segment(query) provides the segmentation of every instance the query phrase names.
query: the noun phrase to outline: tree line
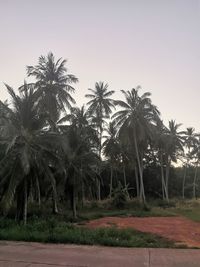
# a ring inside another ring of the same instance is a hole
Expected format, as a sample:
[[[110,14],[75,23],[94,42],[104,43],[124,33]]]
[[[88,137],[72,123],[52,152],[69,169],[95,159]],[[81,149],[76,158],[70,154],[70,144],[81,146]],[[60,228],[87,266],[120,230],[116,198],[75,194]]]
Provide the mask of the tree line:
[[[179,130],[182,125],[171,119],[166,127],[162,121],[159,110],[152,102],[150,92],[143,92],[139,86],[128,91],[122,90],[123,100],[113,100],[114,91],[109,89],[108,84],[101,82],[96,82],[93,89],[89,89],[85,96],[87,100],[86,104],[81,107],[77,107],[73,95],[78,78],[74,74],[69,74],[66,65],[66,61],[61,58],[57,60],[51,52],[46,56],[40,56],[36,65],[27,67],[27,77],[34,77],[34,83],[25,82],[16,91],[7,84],[5,86],[9,94],[9,101],[0,101],[0,193],[1,213],[6,215],[14,203],[16,207],[16,220],[27,221],[28,202],[36,202],[39,209],[47,200],[51,200],[53,213],[59,213],[58,203],[68,199],[75,218],[77,214],[77,201],[98,200],[105,198],[112,198],[116,187],[120,185],[126,193],[127,198],[137,197],[141,202],[146,203],[146,194],[158,197],[168,202],[170,197],[169,187],[170,177],[174,171],[174,162],[179,168],[179,175],[181,179],[181,192],[177,192],[181,198],[185,198],[185,190],[187,191],[187,180],[189,175],[192,182],[190,186],[193,198],[196,198],[198,186],[198,170],[200,159],[200,135],[191,127],[183,131]],[[156,183],[156,188],[149,194],[152,183]]]

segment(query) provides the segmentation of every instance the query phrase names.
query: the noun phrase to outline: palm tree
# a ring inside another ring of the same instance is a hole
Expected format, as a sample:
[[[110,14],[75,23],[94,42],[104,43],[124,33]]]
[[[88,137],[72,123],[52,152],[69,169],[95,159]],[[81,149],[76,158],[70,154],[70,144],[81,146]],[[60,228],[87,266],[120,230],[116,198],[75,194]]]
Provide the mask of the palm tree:
[[[115,127],[113,122],[110,122],[108,128],[104,130],[106,131],[108,135],[104,136],[105,140],[103,144],[102,143],[103,151],[104,155],[110,160],[110,191],[109,196],[111,199],[113,188],[113,172],[114,164],[118,159],[120,156],[120,152],[119,141],[117,138],[117,131]]]
[[[184,200],[185,196],[185,185],[187,173],[187,170],[190,165],[190,160],[191,162],[192,156],[191,149],[194,147],[197,142],[196,138],[197,134],[195,133],[195,129],[192,127],[188,127],[184,133],[184,143],[186,150],[187,148],[187,153],[185,154],[186,160],[186,162],[184,168],[184,172],[182,188],[182,197]],[[194,151],[193,152],[194,154]]]
[[[197,187],[196,183],[198,174],[198,170],[200,161],[200,135],[196,134],[195,135],[195,139],[193,141],[192,146],[191,157],[194,157],[194,164],[195,168],[194,168],[195,170],[193,182],[193,197],[195,200],[196,196],[196,187]]]
[[[119,134],[133,147],[139,173],[140,181],[140,199],[145,203],[145,196],[143,180],[143,163],[144,153],[148,146],[148,140],[151,139],[152,131],[152,126],[158,118],[159,112],[156,107],[152,103],[150,97],[151,93],[147,92],[140,96],[138,91],[139,87],[135,89],[134,88],[130,91],[121,90],[125,97],[126,102],[122,101],[116,101],[116,104],[120,106],[121,110],[117,112],[113,115],[114,122],[116,127],[119,128]]]
[[[155,128],[154,129],[154,142],[153,144],[156,150],[157,150],[157,154],[158,160],[160,164],[161,172],[162,193],[163,200],[166,200],[167,198],[167,193],[165,177],[164,171],[165,165],[165,161],[164,163],[165,157],[165,151],[167,135],[166,136],[167,130],[167,128],[166,127],[161,120],[158,120]]]
[[[165,178],[166,196],[166,200],[169,201],[169,194],[168,190],[169,186],[169,178],[171,163],[174,162],[176,163],[178,158],[183,152],[183,144],[184,144],[183,140],[183,136],[184,132],[183,131],[179,131],[181,124],[177,124],[174,120],[171,120],[170,119],[168,128],[166,128],[165,139],[164,138],[165,141],[164,150],[162,155],[164,160],[165,168]]]
[[[34,185],[36,190],[39,191],[39,180],[41,176],[45,177],[53,189],[53,197],[56,198],[56,185],[54,177],[51,170],[52,166],[60,165],[57,157],[54,151],[57,140],[56,136],[43,130],[47,123],[47,117],[39,112],[37,95],[35,93],[32,86],[25,83],[23,87],[23,91],[20,95],[16,95],[14,91],[10,86],[6,85],[7,89],[12,101],[12,108],[10,108],[2,102],[0,102],[1,109],[4,109],[1,119],[0,131],[1,135],[1,143],[5,144],[6,148],[6,152],[4,157],[0,163],[0,182],[4,189],[4,193],[2,201],[7,211],[16,196],[17,208],[17,217],[20,221],[23,217],[24,224],[26,224],[27,218],[27,209],[28,195],[30,184]],[[2,116],[6,113],[6,117]]]
[[[95,122],[99,135],[99,148],[98,150],[100,159],[101,159],[102,145],[102,135],[104,128],[103,128],[105,121],[105,119],[109,118],[109,116],[112,112],[112,108],[114,108],[114,100],[109,97],[114,94],[114,90],[108,91],[108,84],[104,84],[103,82],[96,82],[95,87],[95,89],[87,89],[92,93],[84,95],[88,98],[91,99],[87,104],[88,106],[88,110],[89,114],[93,116],[94,120],[92,121]],[[98,186],[98,197],[99,201],[101,199],[100,186],[100,181],[99,179]]]
[[[65,186],[70,188],[69,192],[71,197],[71,206],[73,213],[74,218],[78,217],[77,216],[76,201],[77,197],[77,193],[81,187],[82,198],[82,202],[84,197],[84,187],[88,186],[93,181],[93,177],[96,177],[95,167],[98,163],[98,158],[96,153],[94,149],[98,140],[96,132],[88,122],[88,115],[83,106],[81,109],[77,108],[72,108],[71,113],[64,117],[61,121],[67,120],[71,124],[67,126],[61,126],[61,132],[63,140],[63,156],[66,168],[66,172],[67,174],[65,182]]]
[[[65,112],[66,108],[70,109],[75,102],[74,98],[71,95],[75,90],[73,86],[71,86],[79,80],[73,75],[68,73],[67,69],[65,66],[67,61],[60,58],[57,61],[51,51],[47,56],[40,56],[37,65],[33,66],[27,66],[27,72],[28,76],[34,77],[36,80],[35,87],[40,98],[40,106],[43,111],[48,113],[49,118],[49,122],[52,129],[55,130],[56,126],[56,123],[59,118],[61,112]]]

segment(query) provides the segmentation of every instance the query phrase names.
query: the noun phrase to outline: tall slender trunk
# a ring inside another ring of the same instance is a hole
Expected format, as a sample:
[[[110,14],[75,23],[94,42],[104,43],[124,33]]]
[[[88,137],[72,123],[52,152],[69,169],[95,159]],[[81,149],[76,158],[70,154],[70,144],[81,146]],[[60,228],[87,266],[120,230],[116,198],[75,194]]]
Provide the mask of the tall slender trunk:
[[[84,183],[82,180],[81,187],[81,193],[82,197],[81,195],[82,199],[82,208],[84,206],[85,200],[85,190]]]
[[[162,192],[163,200],[166,200],[167,196],[167,192],[165,191],[167,191],[166,186],[164,175],[163,156],[161,151],[160,164],[161,162],[161,176],[162,188]]]
[[[57,193],[56,188],[53,188],[52,196],[52,200],[53,204],[52,202],[53,206],[53,213],[56,214],[58,213],[57,198]]]
[[[101,169],[99,165],[99,179],[97,181],[97,197],[100,202],[101,199]],[[100,130],[99,145],[99,152],[100,164],[101,166],[101,159],[102,161],[101,157],[101,153],[102,147],[101,148],[102,136],[102,125],[100,126]]]
[[[29,191],[29,199],[30,203],[33,203],[34,201],[33,186],[33,183],[31,178],[30,182]]]
[[[36,179],[36,184],[37,198],[39,209],[41,205],[41,195],[39,181],[37,176]]]
[[[73,216],[76,220],[77,216],[76,200],[76,196],[75,187],[73,184]]]
[[[124,161],[123,163],[123,173],[124,183],[124,187],[127,187],[126,175],[126,171]]]
[[[139,182],[138,173],[137,166],[135,166],[135,170],[134,168],[135,174],[136,186],[136,190],[137,198],[139,198],[139,191],[140,193]]]
[[[166,174],[165,178],[166,188],[166,199],[168,203],[169,201],[169,179],[170,165],[170,161],[169,159],[166,165]]]
[[[126,170],[125,165],[123,161],[123,171],[124,185],[125,189],[126,187],[126,191],[128,198],[129,200],[130,198],[130,197],[127,186],[126,172]]]
[[[81,162],[80,176],[81,184],[81,196],[82,208],[84,206],[85,200],[85,189],[83,176],[82,161]]]
[[[195,173],[193,183],[193,197],[195,200],[196,196],[196,184],[197,176],[198,168],[198,164],[195,168]]]
[[[24,186],[24,200],[23,215],[23,222],[25,226],[27,222],[27,201],[28,203],[27,194],[27,180],[25,177]]]
[[[109,197],[110,199],[112,195],[113,185],[113,168],[112,163],[111,161],[110,174],[110,190]]]
[[[143,162],[141,158],[141,166],[142,178],[140,182],[140,196],[142,200],[144,197],[144,203],[145,201],[145,194],[144,189],[143,174]]]
[[[138,165],[140,180],[140,199],[145,203],[146,201],[144,189],[143,176],[142,160],[142,158],[140,162],[140,159],[139,154],[137,140],[135,132],[134,134],[134,141],[136,153],[136,156]]]
[[[182,185],[182,197],[184,200],[185,196],[185,185],[186,181],[187,169],[187,164],[184,168],[184,173]]]
[[[98,180],[97,178],[97,197],[98,201],[101,201],[101,185],[100,176]]]

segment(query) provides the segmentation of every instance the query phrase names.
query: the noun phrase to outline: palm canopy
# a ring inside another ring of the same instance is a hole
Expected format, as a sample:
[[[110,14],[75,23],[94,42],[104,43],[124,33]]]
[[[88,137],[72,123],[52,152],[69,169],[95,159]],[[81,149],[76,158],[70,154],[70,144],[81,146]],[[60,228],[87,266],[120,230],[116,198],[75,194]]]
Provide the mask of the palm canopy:
[[[106,135],[102,137],[106,139],[105,140],[102,145],[103,149],[103,151],[104,155],[110,159],[112,161],[120,156],[120,148],[119,141],[117,137],[117,129],[115,127],[113,122],[110,122],[107,129],[106,130],[107,135]]]
[[[13,201],[16,191],[25,181],[29,183],[31,179],[34,185],[35,179],[39,179],[40,174],[44,175],[53,187],[55,187],[55,183],[54,178],[51,172],[51,166],[59,164],[59,160],[54,152],[55,146],[58,142],[56,135],[48,133],[43,130],[46,125],[46,119],[45,115],[40,113],[39,111],[37,98],[35,93],[33,87],[25,83],[23,87],[23,91],[20,95],[16,95],[14,91],[10,86],[6,85],[7,89],[12,101],[12,109],[0,101],[1,109],[5,109],[2,114],[3,118],[0,128],[1,132],[1,143],[6,146],[6,152],[4,157],[0,163],[0,180],[1,186],[4,186],[5,190],[4,194],[5,204],[9,206]],[[6,114],[6,120],[5,118],[3,114]]]
[[[73,128],[77,130],[81,136],[81,137],[85,139],[85,141],[90,142],[90,144],[94,147],[96,147],[98,144],[98,137],[96,132],[93,126],[92,120],[87,110],[86,110],[84,105],[80,108],[76,107],[72,107],[70,110],[70,113],[66,115],[58,121],[60,129]],[[64,122],[68,122],[69,124],[68,126],[64,125],[61,124]]]
[[[159,118],[159,112],[157,108],[152,103],[150,98],[151,94],[147,92],[140,96],[139,95],[139,88],[135,89],[134,88],[130,91],[126,91],[122,90],[121,91],[125,97],[125,101],[120,100],[115,103],[122,109],[113,115],[113,119],[115,124],[118,129],[120,129],[120,133],[126,133],[128,129],[130,134],[130,140],[133,134],[137,135],[138,141],[143,141],[152,134],[152,125],[156,123]]]
[[[183,134],[184,144],[189,151],[190,153],[190,149],[197,143],[197,141],[198,134],[195,133],[195,128],[191,127],[186,128],[186,131],[183,132]]]
[[[196,136],[195,141],[192,146],[191,155],[195,159],[196,163],[199,163],[200,161],[200,136],[198,133],[197,135],[196,133],[195,138]]]
[[[165,147],[165,151],[168,156],[170,156],[171,160],[175,162],[177,161],[177,156],[178,154],[183,152],[184,136],[183,138],[184,131],[179,131],[179,129],[181,126],[181,124],[177,124],[175,120],[170,120],[169,123],[168,127],[166,130],[166,137],[165,142],[166,140]]]
[[[92,99],[86,104],[89,106],[88,111],[91,115],[95,115],[99,129],[100,127],[102,132],[103,119],[108,117],[112,112],[112,108],[114,108],[114,100],[109,97],[115,92],[113,90],[109,91],[108,90],[108,84],[104,84],[103,82],[96,82],[95,87],[95,89],[87,89],[92,93],[84,95],[87,96],[85,97]]]
[[[50,118],[55,123],[58,119],[61,111],[65,111],[65,107],[71,108],[72,104],[75,104],[75,100],[71,95],[75,90],[72,84],[78,82],[78,79],[73,75],[68,73],[67,69],[65,66],[67,61],[60,58],[57,61],[51,51],[47,56],[40,56],[37,65],[33,66],[27,66],[27,72],[28,76],[33,76],[36,80],[35,87],[42,98],[41,105],[43,109],[48,111]]]
[[[84,107],[80,108],[71,108],[71,114],[69,114],[63,118],[64,122],[66,119],[71,125],[63,125],[60,129],[63,143],[62,150],[62,155],[65,163],[67,175],[70,184],[79,186],[81,182],[87,183],[87,177],[91,181],[96,174],[95,167],[98,162],[98,157],[95,152],[94,147],[96,147],[96,142],[98,142],[98,139],[96,135],[96,132],[88,122],[88,114]]]

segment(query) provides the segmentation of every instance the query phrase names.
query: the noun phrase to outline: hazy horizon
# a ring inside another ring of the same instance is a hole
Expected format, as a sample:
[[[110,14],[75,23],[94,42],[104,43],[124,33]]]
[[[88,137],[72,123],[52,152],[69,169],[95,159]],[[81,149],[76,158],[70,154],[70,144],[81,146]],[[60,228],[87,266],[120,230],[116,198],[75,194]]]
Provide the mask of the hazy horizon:
[[[26,77],[26,65],[33,65],[37,63],[38,57],[52,51],[56,58],[62,57],[68,59],[67,65],[69,72],[75,74],[79,79],[79,83],[75,85],[76,91],[75,98],[79,106],[88,101],[84,97],[88,88],[94,88],[95,81],[103,81],[109,84],[109,89],[117,91],[113,98],[117,99],[121,98],[120,89],[128,90],[140,84],[143,92],[148,91],[152,92],[152,101],[160,110],[165,123],[170,119],[174,119],[185,127],[193,127],[200,132],[199,108],[200,94],[199,86],[200,58],[200,0],[165,0],[161,1],[157,0],[145,1],[127,0],[121,1],[113,0],[107,1],[77,0],[73,1],[63,0],[56,1],[50,0],[39,1],[27,0],[12,1],[8,0],[0,0],[1,15],[0,22],[1,37],[0,64],[1,100],[6,100],[7,94],[3,82],[7,83],[15,89],[21,85]]]

